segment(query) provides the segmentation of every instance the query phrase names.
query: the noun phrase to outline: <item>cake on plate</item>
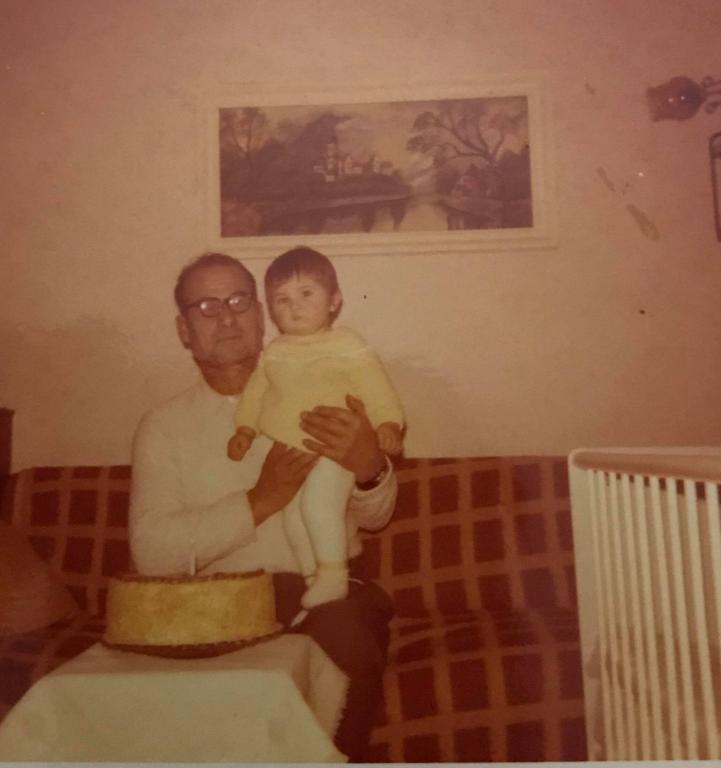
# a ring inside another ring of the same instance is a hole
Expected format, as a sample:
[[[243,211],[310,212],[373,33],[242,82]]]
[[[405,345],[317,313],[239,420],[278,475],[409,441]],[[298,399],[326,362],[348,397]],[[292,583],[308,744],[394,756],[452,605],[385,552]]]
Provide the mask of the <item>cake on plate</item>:
[[[177,576],[150,576],[127,574],[110,579],[107,599],[106,626],[103,643],[112,648],[164,656],[193,657],[217,655],[272,637],[283,629],[277,621],[272,576],[263,570],[247,573],[220,573],[209,575]]]

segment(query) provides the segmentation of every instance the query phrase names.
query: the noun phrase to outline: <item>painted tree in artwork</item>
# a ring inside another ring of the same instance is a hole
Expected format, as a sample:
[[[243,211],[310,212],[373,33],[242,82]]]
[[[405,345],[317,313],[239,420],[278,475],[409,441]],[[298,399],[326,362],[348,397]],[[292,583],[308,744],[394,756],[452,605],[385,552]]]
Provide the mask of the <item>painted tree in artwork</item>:
[[[244,201],[272,201],[307,197],[312,191],[313,167],[323,155],[326,145],[335,138],[335,129],[346,117],[324,110],[304,122],[286,119],[274,122],[259,108],[250,107],[220,110],[220,155],[221,195],[225,200]]]
[[[527,100],[524,96],[503,98],[451,100],[437,102],[437,109],[421,112],[415,120],[406,147],[409,152],[430,156],[436,171],[436,188],[448,211],[456,211],[460,226],[487,227],[532,226]]]
[[[262,157],[265,149],[269,148],[270,135],[267,117],[263,111],[255,106],[236,109],[220,109],[220,156],[222,172],[221,176],[223,188],[221,192],[223,197],[231,197],[242,200],[246,198],[256,182],[262,166]]]

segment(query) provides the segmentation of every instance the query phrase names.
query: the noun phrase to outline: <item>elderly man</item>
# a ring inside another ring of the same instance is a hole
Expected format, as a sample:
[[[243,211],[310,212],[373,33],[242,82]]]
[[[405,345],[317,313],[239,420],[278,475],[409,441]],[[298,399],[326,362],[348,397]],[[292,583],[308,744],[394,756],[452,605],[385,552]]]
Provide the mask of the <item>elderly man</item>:
[[[279,620],[287,626],[300,610],[300,598],[305,586],[283,531],[279,511],[293,498],[319,455],[327,456],[353,472],[357,482],[347,512],[351,553],[360,551],[357,529],[377,530],[389,522],[398,488],[389,462],[379,449],[375,432],[366,417],[363,402],[348,396],[348,409],[319,406],[299,416],[308,453],[276,443],[265,455],[255,442],[240,464],[227,459],[226,442],[232,431],[236,402],[257,363],[262,347],[264,324],[254,278],[242,264],[228,255],[211,253],[199,257],[180,273],[175,290],[177,332],[183,345],[190,351],[202,375],[194,386],[149,413],[141,420],[134,441],[130,525],[131,552],[136,568],[144,574],[187,573],[192,566],[198,573],[263,569],[273,572]],[[348,598],[318,606],[294,629],[311,636],[350,678],[345,711],[335,737],[337,747],[354,762],[362,761],[381,692],[392,604],[379,587],[353,580]]]

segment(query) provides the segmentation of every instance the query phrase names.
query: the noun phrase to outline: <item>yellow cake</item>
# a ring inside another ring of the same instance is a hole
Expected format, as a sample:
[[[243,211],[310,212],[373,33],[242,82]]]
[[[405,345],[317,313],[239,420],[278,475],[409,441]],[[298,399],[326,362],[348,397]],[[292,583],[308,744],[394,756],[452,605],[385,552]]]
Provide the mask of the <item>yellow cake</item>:
[[[262,570],[249,573],[220,573],[209,575],[158,577],[129,574],[110,579],[107,601],[106,626],[103,642],[110,647],[169,656],[201,656],[225,652],[272,636],[282,629],[276,618],[272,576]]]

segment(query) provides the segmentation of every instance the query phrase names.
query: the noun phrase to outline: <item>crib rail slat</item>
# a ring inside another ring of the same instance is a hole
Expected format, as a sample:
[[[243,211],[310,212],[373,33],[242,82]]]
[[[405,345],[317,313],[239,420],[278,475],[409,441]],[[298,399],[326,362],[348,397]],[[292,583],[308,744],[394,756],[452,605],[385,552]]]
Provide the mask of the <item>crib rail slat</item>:
[[[641,563],[641,580],[643,587],[643,602],[644,609],[643,632],[648,652],[647,657],[647,665],[639,677],[639,685],[643,679],[647,677],[650,692],[651,708],[650,716],[652,725],[653,743],[649,756],[642,759],[659,759],[664,753],[664,731],[661,706],[661,674],[656,640],[654,604],[651,570],[652,555],[647,523],[647,507],[643,475],[634,475],[634,482],[638,529],[639,533],[639,555]],[[645,691],[645,684],[641,690]]]
[[[633,754],[633,759],[647,760],[651,759],[651,735],[648,715],[648,697],[646,667],[646,657],[643,640],[643,615],[641,611],[642,595],[641,563],[637,543],[636,527],[638,520],[631,490],[631,477],[625,473],[621,478],[622,508],[628,511],[626,530],[628,544],[629,570],[627,584],[630,596],[630,627],[633,643],[633,652],[629,654],[629,659],[635,663],[639,681],[639,703],[638,712],[632,712],[634,727],[637,721],[639,732],[637,736],[639,740]]]
[[[712,688],[712,677],[703,583],[702,559],[696,483],[686,480],[684,484],[684,492],[687,524],[689,533],[689,567],[691,582],[691,608],[694,620],[700,678],[704,733],[710,735],[716,731],[716,711]],[[694,754],[689,754],[689,759],[696,759],[700,756],[697,749]]]
[[[681,532],[676,482],[666,480],[666,520],[669,536],[672,566],[670,574],[672,585],[672,617],[679,648],[682,702],[684,710],[683,720],[686,750],[690,759],[697,759],[696,738],[696,720],[694,711],[689,629],[684,581],[685,565],[681,550]],[[681,753],[677,756],[681,759],[685,755]]]
[[[636,755],[637,745],[636,725],[634,715],[635,710],[633,698],[632,683],[631,659],[625,572],[625,555],[623,549],[623,519],[622,510],[619,500],[619,483],[615,473],[608,476],[609,492],[609,520],[612,537],[611,544],[614,569],[614,578],[616,585],[616,621],[619,632],[620,689],[622,696],[622,713],[626,743],[623,754]]]
[[[612,759],[614,739],[614,719],[612,715],[611,693],[612,687],[608,666],[602,662],[609,655],[608,624],[604,619],[607,612],[607,582],[604,578],[604,572],[602,568],[602,537],[600,520],[604,513],[599,500],[597,478],[592,472],[588,485],[592,536],[595,586],[598,599],[596,603],[597,609],[597,624],[600,629],[598,638],[599,644],[599,675],[602,681],[601,692],[601,705],[603,712],[603,722],[608,731],[604,736],[608,752],[608,759]],[[595,726],[595,718],[590,715],[588,726],[589,730]],[[591,754],[591,759],[598,759],[602,756]]]
[[[601,550],[603,558],[603,573],[605,601],[605,619],[603,625],[607,627],[607,639],[609,650],[610,669],[609,680],[609,697],[613,713],[612,719],[608,722],[613,724],[609,745],[609,759],[614,760],[626,753],[626,727],[625,719],[622,715],[623,708],[619,665],[620,659],[618,639],[616,596],[614,584],[611,537],[609,518],[609,506],[604,473],[597,474],[601,544]]]
[[[669,579],[670,570],[664,538],[660,481],[657,477],[650,477],[651,499],[651,522],[653,527],[656,558],[656,582],[659,590],[661,632],[663,639],[663,667],[666,673],[666,691],[668,692],[669,730],[672,759],[681,759],[681,747],[679,723],[679,698],[678,681],[673,643],[673,633]]]
[[[715,615],[715,622],[714,641],[711,646],[714,650],[715,667],[721,676],[721,511],[719,503],[719,493],[718,484],[707,482],[704,486],[706,506],[706,513],[704,521],[707,527],[708,535],[708,542],[710,582],[706,591],[706,599]],[[708,755],[717,759],[721,756],[721,738],[718,727],[713,727],[708,734]],[[721,710],[721,701],[715,704],[716,723],[718,723]]]

